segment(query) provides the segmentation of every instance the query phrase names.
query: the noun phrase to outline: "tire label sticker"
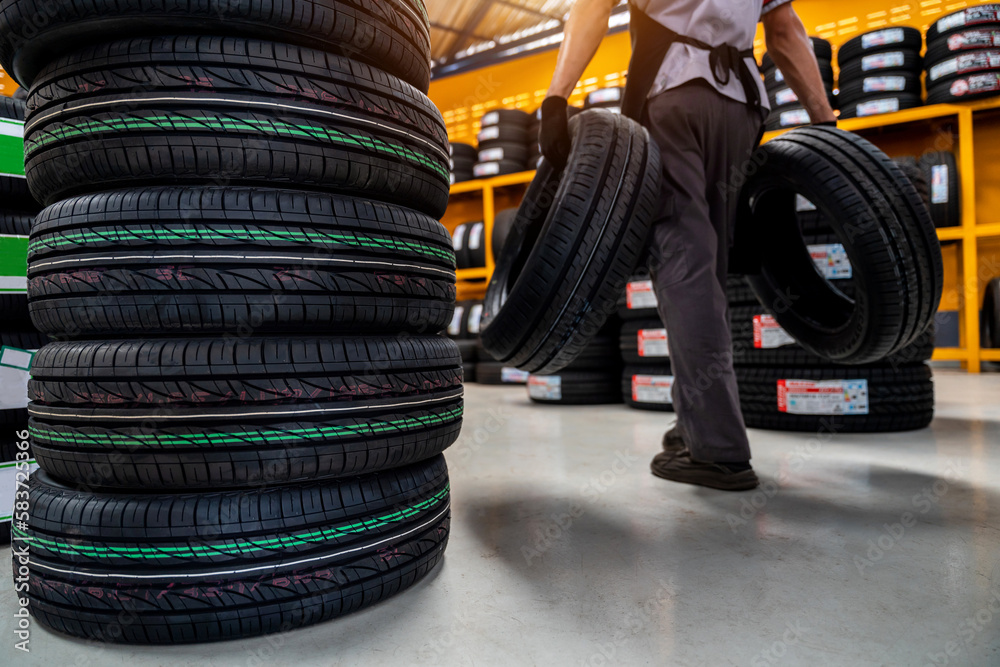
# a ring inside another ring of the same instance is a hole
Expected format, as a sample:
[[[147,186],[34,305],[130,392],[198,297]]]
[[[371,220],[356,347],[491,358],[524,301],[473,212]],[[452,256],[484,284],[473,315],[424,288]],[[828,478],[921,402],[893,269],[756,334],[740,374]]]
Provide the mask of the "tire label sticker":
[[[808,250],[813,261],[818,270],[827,280],[848,279],[853,278],[853,269],[845,248],[842,244],[825,244],[809,245]]]
[[[880,53],[862,57],[862,70],[865,71],[895,67],[902,67],[905,61],[905,54],[901,51],[894,51],[892,52]]]
[[[931,172],[931,200],[932,204],[946,204],[949,200],[949,172],[948,165],[932,165]]]
[[[467,247],[471,250],[479,250],[483,236],[484,224],[480,223],[472,225],[468,236]]]
[[[639,330],[637,335],[638,345],[638,353],[640,357],[669,357],[667,332],[665,328],[660,329],[651,329]]]
[[[17,178],[25,178],[24,153],[24,122],[12,119],[0,119],[0,175]]]
[[[779,121],[781,127],[785,127],[793,125],[809,124],[810,120],[808,113],[805,109],[794,109],[780,114]]]
[[[954,96],[959,97],[968,94],[975,94],[1000,91],[1000,72],[990,72],[992,73],[974,75],[970,77],[958,79],[951,85],[950,92]]]
[[[456,306],[453,312],[452,320],[447,329],[449,336],[456,337],[461,333],[461,322],[463,318],[464,310],[464,306]]]
[[[28,382],[30,378],[29,371],[35,352],[6,346],[2,346],[0,350],[0,409],[20,409],[28,407]]]
[[[561,385],[561,376],[541,376],[531,375],[528,380],[528,393],[531,398],[546,400],[561,400],[562,396]]]
[[[478,153],[478,158],[481,163],[504,160],[504,147],[498,147],[494,148],[483,150]]]
[[[891,98],[887,99],[873,100],[858,104],[856,108],[856,116],[861,117],[890,113],[899,111],[900,106],[898,98]]]
[[[26,236],[0,235],[0,293],[27,293],[27,259],[29,238]]]
[[[463,224],[456,227],[453,236],[453,247],[455,251],[459,251],[463,249],[464,245],[464,239],[468,226]]]
[[[803,415],[865,415],[869,413],[868,380],[841,380],[819,381],[782,379],[777,381],[778,405],[779,412]]]
[[[776,105],[780,106],[798,101],[798,98],[794,91],[790,88],[779,90],[775,95],[775,99]]]
[[[1000,31],[990,30],[975,30],[955,34],[948,38],[947,42],[949,51],[957,51],[967,49],[989,48],[994,47],[1000,47]]]
[[[904,32],[901,28],[893,28],[866,34],[862,36],[862,48],[866,50],[871,48],[903,42],[905,37]]]
[[[643,281],[634,281],[627,284],[626,293],[626,298],[627,308],[631,310],[653,308],[658,308],[658,302],[653,288],[653,284],[651,280],[645,280]]]
[[[482,117],[481,122],[481,126],[484,127],[496,125],[499,123],[499,113],[495,111],[486,114]]]
[[[617,101],[621,100],[621,90],[618,88],[608,88],[606,89],[598,90],[591,93],[588,97],[588,101],[591,105]]]
[[[480,332],[480,326],[483,310],[483,304],[475,304],[470,308],[467,327],[468,334],[478,335]]]
[[[635,403],[665,404],[672,404],[672,389],[675,377],[666,375],[633,375],[632,380],[632,398]]]
[[[904,76],[883,76],[881,77],[869,77],[864,79],[863,86],[864,92],[897,92],[905,90],[906,80]]]
[[[780,69],[776,69],[775,72],[775,81],[778,82],[784,82],[785,80],[784,76]]]
[[[478,135],[479,142],[482,142],[490,140],[494,140],[499,138],[500,130],[499,126],[493,126],[482,129]]]
[[[991,50],[970,53],[946,60],[936,65],[929,70],[928,77],[930,81],[935,81],[943,77],[954,74],[964,74],[983,70],[1000,68],[1000,51]]]
[[[753,316],[753,335],[754,347],[757,349],[773,349],[796,343],[795,339],[790,336],[777,322],[772,315],[763,314]]]
[[[972,25],[987,22],[995,22],[1000,21],[1000,10],[997,10],[995,5],[988,5],[986,6],[969,8],[958,12],[952,15],[941,19],[937,23],[939,33],[945,32],[957,27],[965,25]]]
[[[809,211],[816,211],[817,209],[816,205],[798,193],[796,196],[796,212]]]
[[[23,468],[18,468],[18,464],[23,465],[25,461],[5,461],[0,463],[0,522],[9,523],[13,517],[13,511],[19,477],[18,473],[21,472],[20,481],[24,482]],[[39,468],[34,459],[27,459],[29,476]],[[11,526],[5,526],[5,530],[9,530]]]
[[[523,384],[528,382],[530,375],[528,371],[523,371],[519,369],[511,367],[503,367],[501,370],[501,381],[504,383],[510,383]]]
[[[498,162],[487,162],[483,163],[475,164],[473,171],[475,176],[480,177],[498,175],[500,170],[500,166]]]

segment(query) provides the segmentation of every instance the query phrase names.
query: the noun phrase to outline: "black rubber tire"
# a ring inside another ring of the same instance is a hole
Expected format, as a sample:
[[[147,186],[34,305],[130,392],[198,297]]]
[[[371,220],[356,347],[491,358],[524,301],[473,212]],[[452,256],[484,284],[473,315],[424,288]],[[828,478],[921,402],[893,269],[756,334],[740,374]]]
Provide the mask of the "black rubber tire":
[[[805,108],[797,105],[792,105],[783,109],[777,113],[772,112],[765,122],[765,127],[766,131],[773,131],[787,129],[807,125],[811,122],[809,115]]]
[[[850,87],[853,81],[866,77],[902,73],[914,74],[919,76],[923,67],[923,62],[917,50],[896,50],[880,52],[852,60],[841,65],[838,78],[838,88]]]
[[[794,130],[763,145],[754,161],[761,166],[743,187],[741,213],[748,238],[768,239],[753,250],[761,256],[762,272],[747,278],[759,300],[786,330],[812,353],[838,363],[871,364],[905,347],[930,325],[942,294],[943,264],[938,239],[929,215],[916,190],[897,165],[865,139],[833,128],[811,127]],[[850,259],[859,289],[853,301],[838,294],[815,268],[799,232],[794,193],[803,194],[833,223]]]
[[[993,27],[985,27],[962,30],[947,37],[928,42],[925,58],[925,64],[928,69],[941,61],[962,53],[982,49],[1000,48],[1000,22]]]
[[[467,339],[471,337],[468,331],[468,325],[471,308],[475,306],[478,302],[470,300],[465,300],[456,303],[454,309],[452,319],[445,333],[454,340]]]
[[[437,333],[449,323],[455,293],[452,245],[443,227],[433,218],[401,207],[337,195],[287,190],[211,187],[166,187],[111,192],[68,199],[46,209],[36,218],[29,248],[29,304],[36,328],[53,335],[119,335],[135,333],[173,333],[309,331],[346,333],[389,332]]]
[[[469,169],[470,170],[454,171],[452,172],[450,181],[452,185],[468,181],[474,180],[475,176],[473,170]]]
[[[470,268],[471,264],[467,242],[472,223],[461,223],[455,227],[451,235],[452,239],[457,269],[466,269]]]
[[[981,322],[980,335],[982,347],[993,349],[1000,348],[1000,277],[992,279],[988,282],[984,291],[984,297],[980,320]]]
[[[652,319],[659,318],[658,306],[645,306],[647,299],[638,297],[639,291],[644,295],[651,295],[653,303],[657,301],[651,277],[647,271],[643,270],[630,277],[625,289],[619,299],[618,315],[623,320]],[[630,291],[636,292],[630,300]]]
[[[930,213],[931,202],[929,185],[926,176],[917,159],[912,156],[900,156],[893,159],[914,186],[918,194]]]
[[[11,173],[0,175],[0,199],[3,203],[5,209],[37,209],[37,205],[32,198],[23,169],[23,163],[19,163],[10,169]],[[16,122],[19,130],[23,130],[23,123],[25,119],[25,102],[7,97],[0,97],[0,119],[5,119]],[[16,159],[11,155],[12,160]]]
[[[532,375],[528,381],[528,396],[532,402],[551,405],[580,405],[617,404],[622,402],[621,385],[621,369],[617,367],[609,371],[585,371],[563,370],[558,373],[544,376]],[[534,393],[533,383],[541,380],[548,382],[555,380],[559,383],[558,398],[541,397]]]
[[[476,382],[476,362],[463,362],[463,383],[472,383]]]
[[[474,364],[477,360],[477,341],[469,339],[462,339],[454,341],[459,350],[461,359],[466,368],[468,368],[470,364]]]
[[[473,172],[475,178],[492,178],[492,177],[525,171],[527,168],[525,163],[511,160],[499,161],[480,163],[475,166]]]
[[[764,74],[764,82],[766,90],[769,92],[774,89],[788,87],[783,75],[779,75],[780,71],[776,68],[770,68]],[[833,67],[830,59],[816,59],[824,84],[830,89],[834,88],[835,80]]]
[[[655,365],[662,363],[669,363],[669,354],[660,354],[661,350],[651,350],[643,349],[644,356],[640,354],[639,337],[642,332],[657,332],[665,329],[665,324],[657,317],[653,319],[637,320],[630,320],[623,323],[620,334],[619,345],[622,359],[628,364]]]
[[[493,225],[491,242],[492,246],[492,253],[495,261],[500,255],[515,221],[517,213],[517,208],[508,208],[496,212]]]
[[[50,341],[49,337],[33,329],[29,329],[13,330],[5,326],[0,333],[0,346],[14,347],[19,349],[32,350],[38,349]]]
[[[478,150],[482,150],[498,146],[504,143],[514,143],[522,145],[526,145],[529,139],[526,127],[513,125],[499,125],[487,127],[482,129],[477,136],[478,146]]]
[[[890,93],[864,96],[853,103],[840,103],[840,119],[846,119],[858,117],[866,117],[905,110],[922,106],[923,102],[919,95],[910,95]]]
[[[469,144],[453,142],[449,144],[450,148],[449,149],[451,157],[457,159],[464,159],[474,163],[478,158],[478,149],[474,146]]]
[[[524,372],[494,361],[481,361],[476,364],[476,373],[477,383],[489,385],[523,385],[527,382],[527,377],[522,375]]]
[[[457,439],[462,419],[461,359],[454,342],[437,335],[422,337],[369,336],[354,338],[143,339],[132,341],[49,343],[35,355],[29,387],[32,443],[41,468],[61,479],[96,487],[176,489],[216,488],[288,483],[358,474],[401,466],[437,455]]]
[[[514,225],[488,286],[482,343],[495,359],[531,372],[554,372],[572,362],[616,309],[618,299],[641,256],[656,207],[660,175],[659,152],[642,126],[620,115],[596,111],[579,114],[570,123],[574,146],[565,172],[558,174],[544,161],[525,194]]]
[[[450,165],[452,173],[466,171],[471,173],[476,163],[476,158],[471,159],[459,157],[452,157],[450,160]]]
[[[746,281],[745,276],[730,274],[727,278],[727,300],[730,307],[742,305],[757,305],[758,301],[756,296],[752,289]]]
[[[625,91],[624,87],[609,87],[593,91],[585,97],[583,110],[598,108],[620,107],[623,100]]]
[[[666,412],[673,412],[672,396],[669,403],[650,400],[650,396],[644,397],[635,393],[635,384],[636,376],[651,376],[660,381],[664,378],[673,378],[671,366],[667,363],[655,365],[627,365],[623,371],[622,378],[622,396],[626,405],[631,408],[643,410]]]
[[[810,38],[817,60],[823,60],[830,61],[832,58],[832,46],[830,42],[820,37],[812,36]],[[775,64],[769,54],[765,52],[762,57],[761,66],[762,70],[766,69],[769,70],[774,68]]]
[[[823,433],[893,432],[920,429],[930,424],[934,414],[934,387],[930,368],[924,364],[896,368],[889,366],[853,368],[818,368],[736,367],[743,416],[747,427],[761,429]],[[814,380],[863,379],[868,381],[869,415],[804,415],[779,412],[777,382],[782,379]]]
[[[497,142],[495,146],[479,150],[477,161],[481,163],[484,162],[497,162],[508,161],[522,163],[526,163],[528,156],[528,148],[524,143],[506,142]]]
[[[449,479],[443,457],[438,457],[395,470],[343,480],[244,490],[177,494],[104,492],[70,489],[43,472],[31,475],[28,529],[15,532],[30,548],[28,599],[30,612],[42,625],[69,635],[108,642],[140,644],[173,644],[237,638],[290,630],[346,614],[388,598],[416,583],[440,562],[448,540],[450,513]]]
[[[481,127],[486,127],[500,125],[508,125],[526,127],[532,119],[532,115],[524,111],[513,109],[494,109],[484,114],[480,120]]]
[[[961,193],[960,182],[955,155],[949,151],[927,153],[920,157],[919,165],[923,173],[929,192],[928,198],[930,214],[935,226],[939,228],[960,226],[962,222]]]
[[[989,3],[963,9],[940,18],[929,26],[926,35],[927,43],[930,44],[957,32],[976,27],[994,27],[1000,24],[1000,3]]]
[[[615,327],[615,333],[608,333],[606,326],[602,332],[595,336],[584,350],[568,365],[562,371],[590,371],[595,370],[600,371],[619,370],[622,364],[619,346],[619,336],[617,332],[620,327]]]
[[[275,187],[300,187],[381,200],[411,207],[440,219],[447,205],[450,167],[444,120],[425,94],[373,67],[317,51],[271,42],[205,37],[163,37],[106,43],[70,54],[42,69],[29,97],[25,139],[26,172],[29,186],[38,200],[48,204],[76,194],[147,184],[203,184],[207,182]],[[144,82],[137,92],[136,77]]]
[[[958,78],[968,77],[981,72],[995,71],[1000,69],[1000,48],[995,48],[964,53],[946,58],[933,65],[928,65],[926,81],[928,89],[941,87]]]
[[[927,95],[927,104],[936,104],[960,102],[978,99],[1000,95],[1000,68],[994,70],[957,78],[943,84],[928,88]]]
[[[486,250],[485,225],[483,221],[468,223],[468,230],[465,241],[465,245],[468,255],[468,268],[485,268],[486,264]]]
[[[860,79],[852,80],[850,84],[841,87],[838,96],[838,100],[841,108],[850,107],[865,99],[886,95],[911,96],[920,97],[922,92],[920,75],[916,73],[902,73],[891,75],[879,75],[864,77]]]
[[[30,88],[35,82],[35,76],[49,61],[84,45],[118,38],[122,35],[200,34],[254,37],[301,45],[351,57],[384,70],[427,92],[430,79],[430,44],[428,19],[421,0],[307,0],[293,4],[272,1],[220,3],[197,0],[144,0],[138,3],[119,0],[73,1],[50,3],[39,0],[16,0],[4,4],[0,17],[0,62],[21,86]]]
[[[919,53],[923,46],[923,39],[920,29],[898,26],[870,31],[852,38],[840,46],[838,53],[838,64],[843,65],[866,55],[879,52],[902,50],[907,50]]]

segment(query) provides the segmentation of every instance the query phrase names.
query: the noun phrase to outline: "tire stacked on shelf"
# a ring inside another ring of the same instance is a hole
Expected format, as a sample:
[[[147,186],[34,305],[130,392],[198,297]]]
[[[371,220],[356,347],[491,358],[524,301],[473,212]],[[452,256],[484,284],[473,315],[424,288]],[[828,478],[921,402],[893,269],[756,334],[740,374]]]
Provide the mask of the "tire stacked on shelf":
[[[454,343],[437,334],[453,316],[455,255],[439,218],[448,202],[449,154],[444,122],[425,94],[429,73],[429,30],[420,1],[301,0],[303,12],[273,13],[258,3],[170,6],[64,3],[48,8],[44,27],[32,21],[42,10],[34,0],[13,0],[0,11],[0,60],[30,91],[25,132],[26,175],[32,192],[48,206],[34,220],[28,250],[28,297],[32,319],[40,329],[61,339],[36,353],[29,385],[31,441],[43,472],[31,478],[27,528],[14,533],[30,547],[30,611],[42,624],[73,636],[134,643],[176,643],[240,637],[285,630],[342,615],[394,595],[425,576],[442,558],[449,530],[448,476],[441,452],[457,439],[462,417],[462,361]]]
[[[463,365],[465,381],[470,382],[476,381],[476,363],[480,357],[478,350],[478,338],[479,322],[482,312],[482,301],[464,300],[456,303],[450,323],[444,333],[457,345]]]
[[[926,38],[927,46],[925,58],[927,97],[927,104],[948,103],[1000,95],[1000,3],[988,3],[974,7],[970,7],[948,15],[938,20],[929,27]]]
[[[809,124],[810,120],[807,112],[785,80],[782,72],[777,67],[769,55],[765,53],[762,58],[761,67],[771,110],[765,124],[765,129],[771,131]],[[833,101],[834,77],[832,62],[832,48],[829,41],[813,36],[811,40],[828,97]]]
[[[622,370],[617,338],[618,320],[612,316],[608,322],[574,361],[556,373],[550,374],[531,374],[527,381],[528,396],[531,401],[544,404],[578,405],[589,404],[613,404],[622,402],[621,386]]]
[[[840,118],[866,117],[921,106],[922,38],[919,30],[907,27],[894,27],[877,30],[860,35],[843,44],[838,53],[839,71],[837,104],[841,111]]]
[[[923,154],[917,162],[927,188],[928,207],[935,226],[939,228],[961,226],[961,190],[957,162],[954,154],[946,151],[934,151]]]
[[[527,168],[529,147],[528,148],[530,114],[519,110],[507,109],[499,109],[485,113],[481,121],[481,129],[478,136],[479,144],[477,162],[474,168],[475,178],[485,178],[523,171]]]
[[[629,280],[619,308],[619,316],[622,320],[619,345],[624,366],[621,383],[622,398],[629,407],[646,410],[663,411],[673,411],[672,391],[674,382],[667,347],[667,332],[658,312],[658,304],[651,279],[647,273],[639,273]]]
[[[453,142],[449,144],[451,175],[451,184],[473,180],[475,177],[474,172],[474,168],[478,158],[478,153],[477,148],[469,144]]]
[[[482,268],[486,267],[486,254],[485,225],[483,221],[477,221],[458,224],[452,234],[452,239],[456,257],[456,268],[461,269]]]

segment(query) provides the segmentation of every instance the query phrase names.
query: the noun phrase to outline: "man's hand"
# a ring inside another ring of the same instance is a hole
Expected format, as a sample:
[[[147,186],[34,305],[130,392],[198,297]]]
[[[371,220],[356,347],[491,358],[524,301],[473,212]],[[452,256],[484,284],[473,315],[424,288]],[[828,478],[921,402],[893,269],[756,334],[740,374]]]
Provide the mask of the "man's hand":
[[[541,107],[541,116],[539,130],[539,145],[543,156],[557,171],[561,171],[565,168],[571,149],[571,140],[568,129],[567,106],[567,101],[564,97],[550,96],[545,99]]]
[[[813,47],[804,26],[792,7],[792,3],[787,3],[762,16],[762,20],[768,52],[804,108],[808,111],[811,121],[815,124],[835,122],[836,117],[829,102],[816,59]]]

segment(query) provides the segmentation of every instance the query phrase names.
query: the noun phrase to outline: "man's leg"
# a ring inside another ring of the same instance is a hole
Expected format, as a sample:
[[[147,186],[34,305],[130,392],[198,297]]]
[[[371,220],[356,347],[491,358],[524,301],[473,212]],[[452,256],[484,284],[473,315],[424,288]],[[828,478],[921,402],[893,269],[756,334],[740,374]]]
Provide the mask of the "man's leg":
[[[675,377],[674,400],[681,432],[695,461],[746,462],[751,456],[741,413],[733,368],[725,286],[730,228],[737,192],[728,192],[732,169],[747,160],[759,126],[748,107],[721,96],[706,85],[694,84],[663,93],[649,101],[647,126],[661,149],[664,176],[661,217],[653,224],[653,277],[662,316],[667,326],[672,369]]]

